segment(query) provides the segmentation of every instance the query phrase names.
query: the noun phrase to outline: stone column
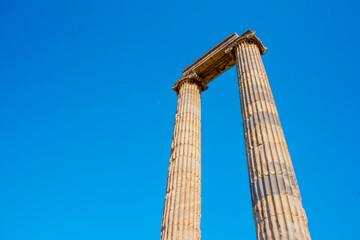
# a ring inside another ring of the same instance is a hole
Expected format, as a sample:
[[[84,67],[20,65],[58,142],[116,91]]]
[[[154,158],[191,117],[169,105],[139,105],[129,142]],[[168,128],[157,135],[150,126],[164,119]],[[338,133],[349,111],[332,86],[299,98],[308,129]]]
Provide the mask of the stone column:
[[[238,75],[245,140],[254,218],[256,223],[257,239],[264,239],[268,240],[273,239],[306,240],[311,239],[308,228],[308,222],[306,214],[302,205],[301,197],[294,170],[275,103],[261,56],[266,50],[259,38],[255,37],[255,32],[246,31],[231,49],[235,55]]]
[[[185,76],[176,82],[173,88],[178,93],[178,100],[172,144],[171,149],[171,154],[168,173],[167,189],[162,223],[161,236],[161,240],[201,240],[200,226],[201,212],[201,102],[200,93],[208,88],[199,77],[193,72],[191,75]]]

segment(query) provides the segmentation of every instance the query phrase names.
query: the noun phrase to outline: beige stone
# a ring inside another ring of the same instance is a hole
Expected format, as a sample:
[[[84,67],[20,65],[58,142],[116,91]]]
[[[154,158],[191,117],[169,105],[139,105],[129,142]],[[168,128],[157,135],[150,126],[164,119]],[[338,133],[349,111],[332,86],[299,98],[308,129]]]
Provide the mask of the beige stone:
[[[169,169],[167,188],[161,234],[161,239],[166,240],[200,240],[201,236],[200,228],[201,208],[201,104],[200,93],[204,90],[200,80],[193,74],[181,79],[175,84],[174,89],[178,94],[178,103],[172,145]]]
[[[176,82],[173,88],[178,93],[178,102],[169,168],[167,188],[161,234],[161,240],[200,240],[201,236],[200,228],[201,210],[201,105],[200,94],[207,89],[207,84],[236,64],[237,69],[248,166],[254,218],[257,232],[257,239],[273,239],[306,240],[311,239],[308,228],[308,221],[301,201],[301,197],[294,170],[270,86],[261,57],[267,50],[253,31],[248,30],[240,36],[235,33],[227,38],[184,70],[182,78]]]

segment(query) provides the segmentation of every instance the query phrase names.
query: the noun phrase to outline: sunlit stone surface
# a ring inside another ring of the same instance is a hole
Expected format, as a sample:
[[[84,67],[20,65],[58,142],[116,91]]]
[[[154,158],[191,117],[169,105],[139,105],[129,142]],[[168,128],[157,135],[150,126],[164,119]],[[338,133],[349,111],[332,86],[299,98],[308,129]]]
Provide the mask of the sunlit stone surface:
[[[200,94],[207,89],[207,84],[224,72],[235,65],[237,66],[245,140],[254,218],[257,232],[257,239],[273,239],[306,240],[311,239],[308,229],[308,222],[305,211],[302,206],[301,197],[294,170],[270,86],[261,57],[267,50],[254,32],[249,30],[240,36],[235,33],[227,38],[183,71],[184,76],[176,82],[173,88],[178,93],[178,102],[169,168],[167,187],[161,233],[161,240],[201,240],[200,228],[201,208],[201,107]]]

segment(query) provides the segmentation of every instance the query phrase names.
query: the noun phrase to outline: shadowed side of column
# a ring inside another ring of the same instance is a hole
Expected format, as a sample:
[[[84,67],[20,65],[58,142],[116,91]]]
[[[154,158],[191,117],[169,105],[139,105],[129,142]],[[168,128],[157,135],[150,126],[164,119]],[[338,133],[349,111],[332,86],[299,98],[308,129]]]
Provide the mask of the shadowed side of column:
[[[256,37],[254,32],[246,32],[252,34],[238,42],[234,48],[234,52],[236,59],[237,69],[240,91],[241,104],[245,138],[249,175],[254,217],[256,225],[257,235],[257,239],[281,239],[298,240],[311,239],[308,229],[308,222],[305,211],[302,206],[301,197],[294,170],[270,86],[261,57],[261,47],[264,48],[260,40]]]

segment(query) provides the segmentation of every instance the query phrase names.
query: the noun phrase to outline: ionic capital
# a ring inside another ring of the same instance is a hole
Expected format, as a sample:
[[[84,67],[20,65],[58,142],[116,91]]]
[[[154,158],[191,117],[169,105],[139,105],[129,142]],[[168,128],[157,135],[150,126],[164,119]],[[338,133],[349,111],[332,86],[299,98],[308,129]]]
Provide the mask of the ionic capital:
[[[172,89],[178,94],[179,94],[179,90],[181,85],[185,82],[194,82],[198,84],[200,88],[201,92],[202,92],[208,89],[208,87],[203,79],[198,76],[195,71],[193,71],[188,74],[187,74],[178,80],[174,85]]]
[[[256,31],[251,31],[250,29],[246,31],[246,32],[239,36],[239,38],[235,41],[227,48],[225,52],[228,53],[232,53],[233,50],[235,46],[237,46],[239,42],[253,41],[258,45],[260,52],[261,55],[266,54],[264,53],[268,50],[267,49],[263,44],[261,40],[255,35]]]

